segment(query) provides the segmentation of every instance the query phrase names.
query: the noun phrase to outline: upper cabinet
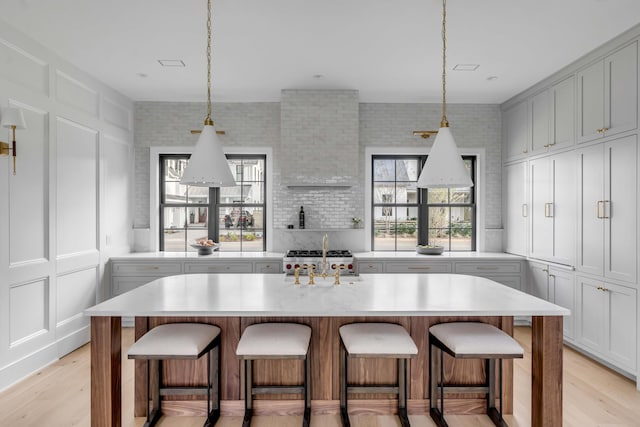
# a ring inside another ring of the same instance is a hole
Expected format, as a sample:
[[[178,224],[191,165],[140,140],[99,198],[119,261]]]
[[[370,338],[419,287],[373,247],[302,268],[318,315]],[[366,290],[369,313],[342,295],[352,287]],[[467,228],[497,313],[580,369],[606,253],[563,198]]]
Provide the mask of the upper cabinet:
[[[504,142],[505,160],[509,161],[523,158],[528,154],[529,136],[528,111],[528,102],[526,101],[515,105],[504,112],[504,133],[503,131]]]
[[[577,137],[578,143],[585,142],[627,131],[637,128],[638,113],[637,104],[638,62],[637,42],[633,42],[601,60],[578,72],[578,133]]]
[[[529,155],[541,154],[553,150],[573,145],[574,141],[575,108],[575,79],[572,75],[549,88],[518,104],[505,111],[504,118],[505,157],[506,161],[521,159]]]

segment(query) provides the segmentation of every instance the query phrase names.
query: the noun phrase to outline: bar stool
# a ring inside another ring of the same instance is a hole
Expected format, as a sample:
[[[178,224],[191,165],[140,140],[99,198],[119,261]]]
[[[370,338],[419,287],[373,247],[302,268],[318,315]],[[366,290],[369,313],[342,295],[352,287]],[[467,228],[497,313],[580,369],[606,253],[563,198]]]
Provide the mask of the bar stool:
[[[410,358],[416,357],[418,350],[414,342],[405,328],[398,324],[384,323],[354,323],[339,327],[340,339],[340,396],[341,418],[343,427],[350,427],[347,405],[349,393],[392,393],[398,395],[398,414],[402,427],[409,427],[410,425],[407,413],[407,363]],[[393,385],[352,385],[348,383],[347,358],[392,358],[397,359],[398,369],[398,376],[397,383]]]
[[[516,340],[498,328],[486,323],[472,322],[452,322],[431,326],[429,330],[430,356],[430,414],[438,427],[449,427],[444,418],[444,394],[448,392],[458,393],[465,392],[486,392],[487,414],[496,426],[503,427],[509,427],[502,417],[502,359],[524,358],[524,351]],[[444,383],[444,365],[443,360],[444,352],[455,358],[474,359],[485,359],[485,384],[475,385],[448,385]],[[500,399],[499,412],[495,406],[496,397],[495,382],[495,360],[499,358],[499,393]],[[439,382],[435,375],[439,369]],[[436,406],[439,397],[440,407]],[[441,351],[437,358],[437,349]]]
[[[220,415],[220,328],[214,325],[194,323],[173,323],[160,325],[152,329],[145,334],[131,346],[128,352],[128,358],[147,360],[147,382],[146,386],[147,406],[147,419],[143,427],[151,427],[155,425],[161,416],[160,396],[175,395],[207,395],[207,417],[203,426],[214,426]],[[196,360],[207,353],[207,385],[200,387],[165,387],[161,386],[162,378],[162,360],[178,359],[187,360]],[[151,383],[153,383],[152,397],[153,407],[151,411],[149,403]],[[215,351],[215,363],[213,363],[211,355]],[[215,389],[212,381],[215,377]]]
[[[243,427],[250,427],[253,413],[253,396],[268,394],[303,394],[304,404],[303,427],[308,427],[310,420],[311,397],[310,393],[311,375],[310,358],[308,354],[311,332],[311,328],[306,325],[291,323],[259,323],[247,327],[244,331],[238,344],[236,352],[237,357],[244,361],[243,365],[245,385],[244,389],[245,412],[243,422]],[[297,386],[267,385],[263,386],[253,386],[253,361],[266,359],[290,359],[305,360],[303,385]]]

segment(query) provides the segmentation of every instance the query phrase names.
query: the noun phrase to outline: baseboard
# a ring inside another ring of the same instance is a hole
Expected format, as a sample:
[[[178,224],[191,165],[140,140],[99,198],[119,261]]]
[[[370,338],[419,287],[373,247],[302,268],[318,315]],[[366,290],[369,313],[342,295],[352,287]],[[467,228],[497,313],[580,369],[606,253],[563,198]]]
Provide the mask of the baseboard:
[[[87,325],[55,341],[20,359],[0,368],[0,392],[5,390],[47,366],[55,362],[61,357],[71,352],[90,341],[90,327]]]

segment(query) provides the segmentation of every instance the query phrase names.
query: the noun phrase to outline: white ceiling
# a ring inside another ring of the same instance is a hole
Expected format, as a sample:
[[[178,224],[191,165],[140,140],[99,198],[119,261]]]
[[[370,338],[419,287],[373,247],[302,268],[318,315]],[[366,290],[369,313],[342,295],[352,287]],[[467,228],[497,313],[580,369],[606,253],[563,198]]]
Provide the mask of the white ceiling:
[[[362,102],[439,102],[441,95],[441,0],[213,0],[213,102],[279,101],[281,88],[357,89]],[[134,100],[173,101],[206,101],[206,0],[0,0],[0,18],[54,51],[67,60]],[[448,0],[447,57],[448,64],[447,97],[448,102],[501,103],[640,22],[640,0]],[[158,59],[180,59],[187,65],[183,68],[162,68]],[[479,64],[477,71],[451,71],[455,64]]]

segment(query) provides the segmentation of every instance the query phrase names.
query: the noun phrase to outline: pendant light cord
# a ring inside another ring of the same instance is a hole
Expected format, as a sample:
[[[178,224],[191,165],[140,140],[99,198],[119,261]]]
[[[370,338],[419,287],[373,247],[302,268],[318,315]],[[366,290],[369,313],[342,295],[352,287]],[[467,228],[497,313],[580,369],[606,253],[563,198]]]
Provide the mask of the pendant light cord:
[[[442,27],[442,40],[443,44],[442,55],[442,118],[440,125],[440,127],[448,127],[449,125],[448,121],[446,117],[446,0],[443,0]]]
[[[208,0],[207,5],[208,9],[207,20],[207,32],[208,34],[206,56],[207,56],[207,92],[208,96],[207,101],[207,115],[205,119],[205,125],[209,125],[213,126],[213,121],[211,118],[212,111],[211,96],[211,39],[212,35],[211,0]]]

